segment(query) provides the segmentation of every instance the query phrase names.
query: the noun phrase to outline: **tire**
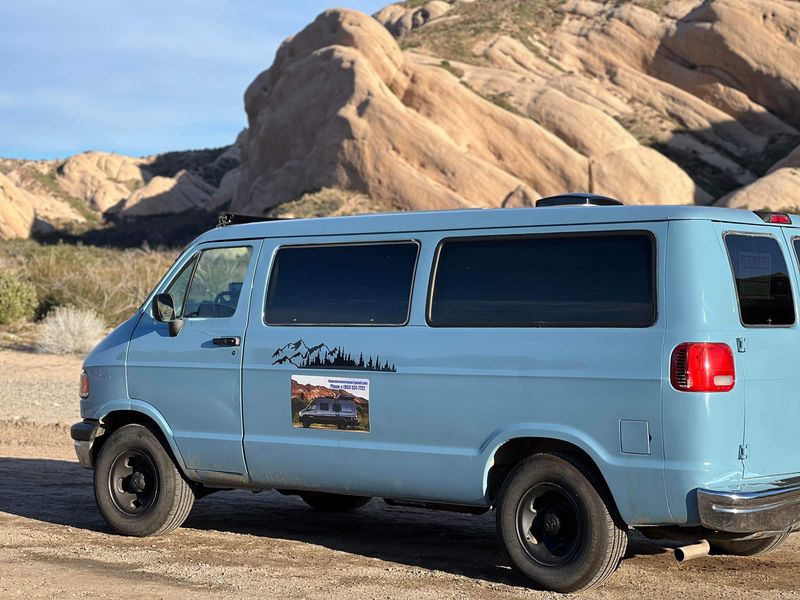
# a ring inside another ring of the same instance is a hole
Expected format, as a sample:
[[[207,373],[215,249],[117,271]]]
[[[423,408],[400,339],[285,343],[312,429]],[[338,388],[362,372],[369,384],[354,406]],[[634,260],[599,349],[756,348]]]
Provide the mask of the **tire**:
[[[94,487],[96,503],[105,521],[120,534],[141,537],[165,534],[179,527],[190,513],[195,497],[193,491],[176,467],[171,457],[154,434],[145,426],[134,424],[124,426],[111,434],[101,449],[97,459],[94,474]]]
[[[304,492],[299,495],[307,505],[316,510],[324,512],[350,512],[359,509],[370,501],[370,497],[355,496],[336,494],[317,492]]]
[[[711,543],[711,553],[717,555],[748,556],[755,556],[769,552],[780,546],[789,536],[789,532],[785,532],[777,536],[750,540],[740,540],[718,541]]]
[[[497,503],[497,530],[512,565],[539,588],[564,593],[582,591],[602,583],[616,570],[627,547],[626,527],[616,515],[611,501],[591,472],[577,460],[567,455],[544,453],[531,456],[518,464],[506,478]]]
[[[303,428],[309,428],[311,424],[310,423],[308,419],[302,419],[301,422]]]
[[[338,429],[343,430],[349,429],[348,428],[348,424],[344,421],[339,421],[337,424]]]

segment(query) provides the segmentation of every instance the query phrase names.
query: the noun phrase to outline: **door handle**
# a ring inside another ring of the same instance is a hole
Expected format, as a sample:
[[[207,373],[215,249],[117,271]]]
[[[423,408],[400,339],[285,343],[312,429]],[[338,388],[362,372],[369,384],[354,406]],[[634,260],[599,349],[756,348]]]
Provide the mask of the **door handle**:
[[[240,346],[241,342],[241,337],[218,337],[212,339],[212,343],[216,346]]]

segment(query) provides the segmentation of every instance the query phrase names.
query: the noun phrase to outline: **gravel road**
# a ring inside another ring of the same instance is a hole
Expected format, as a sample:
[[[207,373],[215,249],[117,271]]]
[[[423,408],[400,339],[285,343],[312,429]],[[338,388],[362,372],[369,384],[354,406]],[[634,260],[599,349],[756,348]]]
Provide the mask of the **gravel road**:
[[[0,421],[30,421],[40,423],[51,423],[72,424],[79,419],[79,401],[77,393],[82,365],[82,359],[74,356],[59,356],[45,355],[27,351],[0,347]]]
[[[75,462],[66,425],[77,418],[76,384],[81,361],[0,350],[0,598],[103,597],[133,597],[145,594],[157,598],[267,597],[359,600],[369,598],[562,598],[556,595],[529,590],[511,570],[496,539],[492,513],[479,517],[386,506],[376,499],[359,511],[343,517],[312,512],[299,499],[269,492],[224,491],[199,500],[184,527],[166,537],[137,539],[113,535],[94,506],[91,474]],[[774,553],[756,558],[709,557],[678,565],[669,551],[634,534],[620,570],[603,586],[579,596],[585,599],[661,598],[680,599],[800,598],[800,534]]]

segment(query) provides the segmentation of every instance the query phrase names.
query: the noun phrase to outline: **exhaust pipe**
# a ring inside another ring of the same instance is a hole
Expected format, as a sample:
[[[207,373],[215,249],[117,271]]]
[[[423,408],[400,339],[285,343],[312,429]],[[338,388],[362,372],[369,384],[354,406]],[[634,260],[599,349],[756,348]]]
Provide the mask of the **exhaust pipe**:
[[[700,542],[690,545],[683,546],[675,549],[674,554],[675,559],[680,563],[690,560],[708,555],[710,551],[710,543],[706,540],[701,540]]]

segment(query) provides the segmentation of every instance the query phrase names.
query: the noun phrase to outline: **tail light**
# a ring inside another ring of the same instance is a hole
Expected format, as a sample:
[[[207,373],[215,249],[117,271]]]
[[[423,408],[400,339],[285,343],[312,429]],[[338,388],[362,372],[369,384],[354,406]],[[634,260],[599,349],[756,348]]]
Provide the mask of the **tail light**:
[[[792,221],[790,215],[783,213],[776,213],[765,211],[755,211],[756,215],[758,215],[765,222],[770,224],[774,224],[791,225]]]
[[[690,392],[723,392],[730,391],[735,386],[735,369],[733,353],[730,347],[723,343],[682,343],[673,350],[671,361],[671,372],[670,376],[672,385],[676,390]]]
[[[80,398],[84,399],[88,398],[90,391],[90,383],[88,374],[84,370],[81,374],[80,379],[79,394]]]

